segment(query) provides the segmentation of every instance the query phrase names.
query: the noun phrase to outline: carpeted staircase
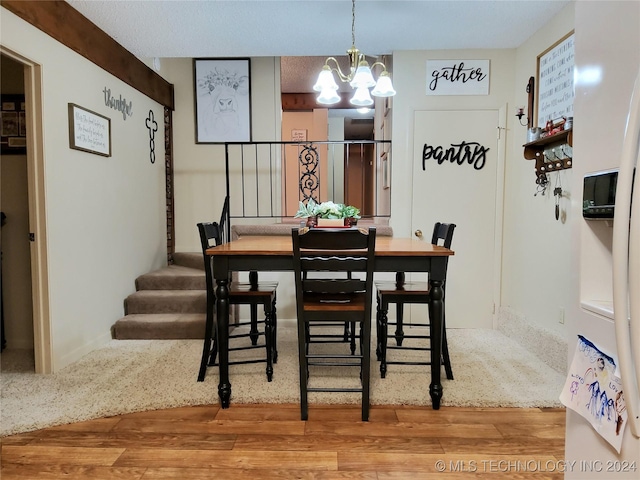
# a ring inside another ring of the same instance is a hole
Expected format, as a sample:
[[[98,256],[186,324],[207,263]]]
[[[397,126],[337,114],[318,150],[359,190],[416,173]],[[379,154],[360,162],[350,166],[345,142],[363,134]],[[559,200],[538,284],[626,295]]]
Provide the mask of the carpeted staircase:
[[[114,339],[201,339],[204,335],[206,303],[205,277],[201,253],[174,253],[174,264],[140,276],[135,281],[136,291],[125,299],[124,306],[125,316],[117,321],[112,327],[112,335]]]

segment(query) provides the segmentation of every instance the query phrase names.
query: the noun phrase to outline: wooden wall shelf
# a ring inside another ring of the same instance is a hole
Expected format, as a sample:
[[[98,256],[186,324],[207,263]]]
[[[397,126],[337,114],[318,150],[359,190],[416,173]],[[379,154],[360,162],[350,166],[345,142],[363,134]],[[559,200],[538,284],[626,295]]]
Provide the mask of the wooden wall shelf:
[[[535,169],[536,175],[539,180],[549,172],[572,168],[572,157],[559,157],[554,154],[554,158],[545,157],[545,151],[557,146],[561,146],[565,145],[572,146],[572,129],[567,129],[553,135],[543,137],[537,140],[524,144],[524,158],[528,160],[536,160]]]
[[[537,152],[543,152],[547,146],[551,146],[554,144],[567,144],[572,147],[572,129],[568,130],[564,130],[554,135],[543,137],[537,140],[524,144],[524,155],[525,159],[530,160],[537,159]]]

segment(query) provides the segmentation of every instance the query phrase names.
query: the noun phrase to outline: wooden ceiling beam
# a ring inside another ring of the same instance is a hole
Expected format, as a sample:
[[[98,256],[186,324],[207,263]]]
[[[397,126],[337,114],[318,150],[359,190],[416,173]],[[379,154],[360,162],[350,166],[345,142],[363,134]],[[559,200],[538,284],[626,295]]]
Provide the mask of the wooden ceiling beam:
[[[174,92],[173,85],[164,79],[66,2],[61,0],[45,1],[1,0],[0,5],[61,43],[150,98],[174,111]]]

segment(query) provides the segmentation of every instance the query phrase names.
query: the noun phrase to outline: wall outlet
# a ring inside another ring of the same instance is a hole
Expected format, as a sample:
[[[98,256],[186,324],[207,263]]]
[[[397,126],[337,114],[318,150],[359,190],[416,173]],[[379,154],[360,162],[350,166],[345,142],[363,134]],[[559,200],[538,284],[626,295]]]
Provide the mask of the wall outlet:
[[[559,313],[559,322],[560,324],[564,324],[565,322],[565,309],[562,307],[561,306]]]

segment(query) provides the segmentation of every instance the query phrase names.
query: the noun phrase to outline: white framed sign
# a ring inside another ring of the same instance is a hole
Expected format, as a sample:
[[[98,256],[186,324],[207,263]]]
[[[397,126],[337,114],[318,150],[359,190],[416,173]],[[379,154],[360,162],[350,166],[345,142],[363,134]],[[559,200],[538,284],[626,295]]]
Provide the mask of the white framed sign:
[[[291,140],[295,142],[305,142],[307,139],[307,130],[305,129],[292,129],[291,134]]]
[[[547,121],[554,121],[566,117],[573,116],[574,88],[574,32],[572,31],[539,55],[537,59],[537,77],[538,95],[537,126],[544,128]]]
[[[439,95],[489,95],[490,65],[490,60],[426,60],[426,95],[430,96]]]
[[[111,144],[110,119],[106,117],[72,103],[68,103],[69,127],[69,144],[70,148],[109,157],[111,154]]]

